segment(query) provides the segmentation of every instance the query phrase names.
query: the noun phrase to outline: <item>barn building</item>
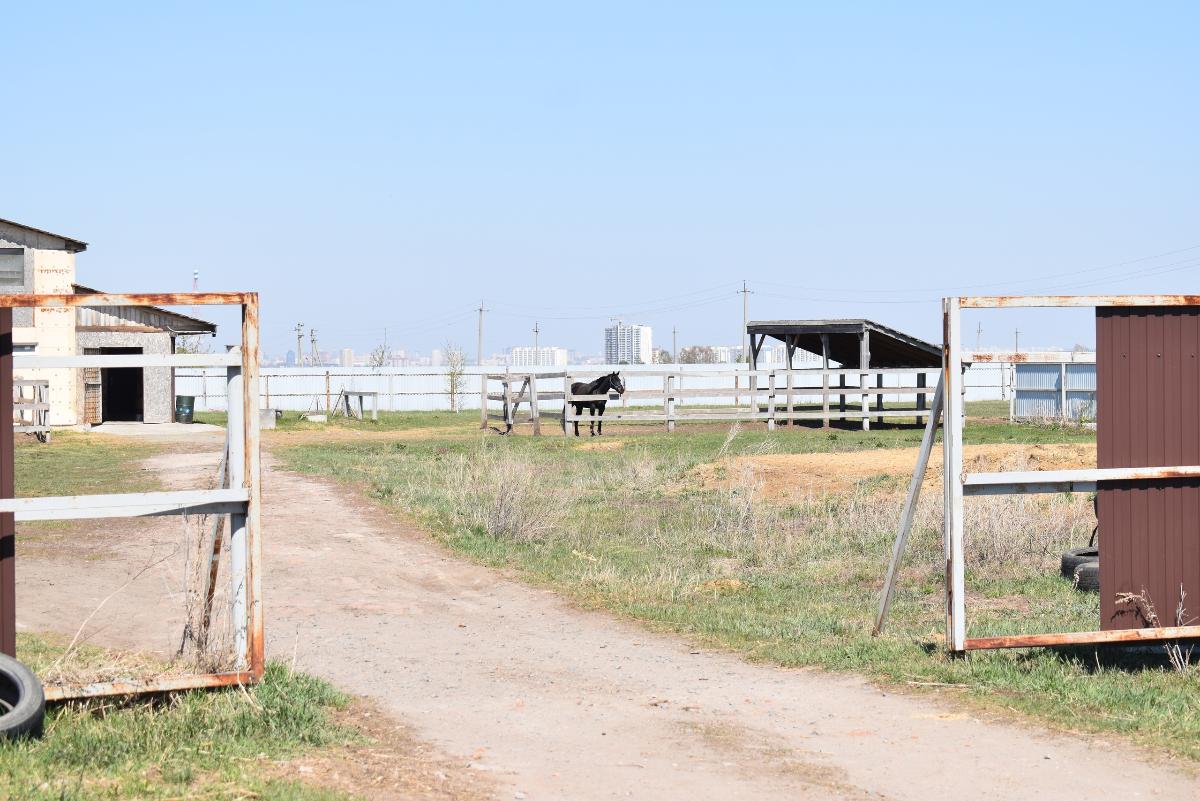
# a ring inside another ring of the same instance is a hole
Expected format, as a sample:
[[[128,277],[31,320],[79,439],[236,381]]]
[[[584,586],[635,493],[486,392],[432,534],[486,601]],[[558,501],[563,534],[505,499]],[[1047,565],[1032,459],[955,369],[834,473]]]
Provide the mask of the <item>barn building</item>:
[[[44,355],[174,353],[180,337],[215,336],[216,325],[200,319],[155,307],[108,307],[70,308],[14,309],[13,322],[14,352]],[[17,378],[49,380],[49,423],[53,426],[92,425],[108,421],[171,422],[174,408],[174,373],[172,368],[23,369],[16,364]],[[0,293],[70,294],[99,292],[75,282],[75,255],[87,249],[86,242],[0,218]]]

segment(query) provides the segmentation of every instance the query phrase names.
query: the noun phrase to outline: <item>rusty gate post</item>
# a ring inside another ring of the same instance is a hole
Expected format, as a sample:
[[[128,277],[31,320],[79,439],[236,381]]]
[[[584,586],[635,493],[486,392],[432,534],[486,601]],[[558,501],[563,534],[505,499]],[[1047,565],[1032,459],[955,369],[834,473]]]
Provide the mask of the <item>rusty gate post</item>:
[[[14,442],[13,423],[12,308],[2,308],[0,312],[0,392],[6,411],[0,419],[0,498],[10,499],[14,497]],[[0,653],[16,657],[15,532],[14,513],[0,513]]]

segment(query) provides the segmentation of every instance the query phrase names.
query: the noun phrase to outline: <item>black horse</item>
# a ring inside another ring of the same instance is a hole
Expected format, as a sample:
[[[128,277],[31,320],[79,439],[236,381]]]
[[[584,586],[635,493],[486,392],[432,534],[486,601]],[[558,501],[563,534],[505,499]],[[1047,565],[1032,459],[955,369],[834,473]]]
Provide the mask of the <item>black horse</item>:
[[[601,377],[591,382],[576,382],[571,385],[571,395],[607,395],[611,390],[622,395],[625,391],[625,386],[617,371]],[[574,406],[576,416],[581,415],[584,408],[588,408],[592,417],[599,415],[600,420],[588,422],[591,436],[602,435],[602,418],[606,404],[606,400],[572,401],[570,405]],[[579,437],[579,423],[577,419],[574,423],[574,435]]]

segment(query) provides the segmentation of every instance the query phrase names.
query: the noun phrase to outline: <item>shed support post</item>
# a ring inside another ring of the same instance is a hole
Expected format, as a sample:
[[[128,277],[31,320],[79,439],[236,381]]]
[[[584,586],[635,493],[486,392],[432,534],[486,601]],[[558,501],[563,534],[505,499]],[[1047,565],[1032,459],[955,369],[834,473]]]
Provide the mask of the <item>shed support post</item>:
[[[958,298],[946,298],[944,302],[943,386],[945,391],[943,421],[943,451],[945,504],[944,545],[946,568],[946,601],[947,623],[946,640],[949,651],[957,653],[965,650],[965,575],[963,545],[963,490],[961,479],[963,468],[962,448],[963,380],[961,364],[960,302]]]
[[[868,372],[870,362],[869,341],[869,331],[864,330],[859,336],[860,342],[860,359],[859,363],[860,375],[861,407],[862,430],[866,431],[870,429],[869,404],[869,397],[868,393],[870,376]]]
[[[927,394],[918,392],[917,397],[916,407],[918,412],[926,409]],[[927,386],[927,376],[925,372],[918,372],[916,378],[918,387],[923,388]],[[916,425],[922,425],[924,419],[919,413],[916,418]]]
[[[794,412],[794,399],[792,391],[795,385],[793,372],[794,370],[794,355],[796,348],[796,336],[785,335],[784,341],[785,345],[787,377],[787,387],[786,398],[788,417],[786,424],[793,427],[797,424],[797,420],[790,415]]]
[[[830,386],[829,377],[829,349],[828,336],[822,333],[820,336],[822,355],[822,427],[826,429],[830,428],[829,403],[829,390]],[[843,404],[842,411],[844,411],[844,396],[842,399]]]

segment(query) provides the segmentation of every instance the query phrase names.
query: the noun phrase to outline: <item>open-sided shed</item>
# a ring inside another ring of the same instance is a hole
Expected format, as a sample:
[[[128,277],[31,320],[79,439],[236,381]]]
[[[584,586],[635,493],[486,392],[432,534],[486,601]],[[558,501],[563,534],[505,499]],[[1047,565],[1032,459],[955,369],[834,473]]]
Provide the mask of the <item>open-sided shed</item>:
[[[831,360],[846,368],[935,368],[941,366],[941,347],[867,319],[832,319],[828,320],[792,320],[752,321],[747,325],[753,366],[757,367],[758,356],[768,337],[785,343],[790,370],[795,350],[800,349],[822,357],[822,368],[829,369]]]

